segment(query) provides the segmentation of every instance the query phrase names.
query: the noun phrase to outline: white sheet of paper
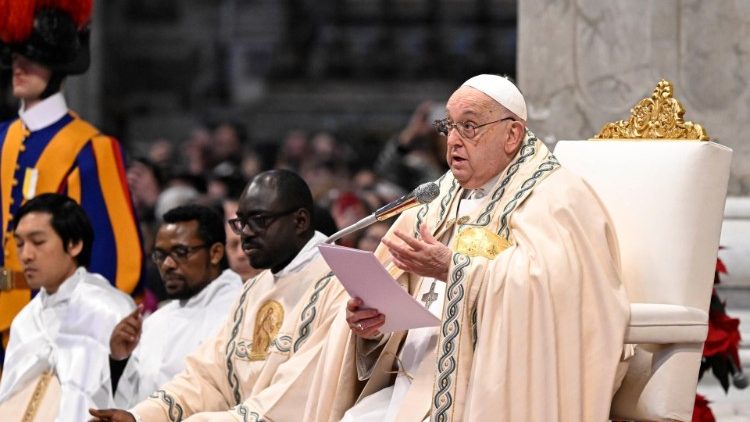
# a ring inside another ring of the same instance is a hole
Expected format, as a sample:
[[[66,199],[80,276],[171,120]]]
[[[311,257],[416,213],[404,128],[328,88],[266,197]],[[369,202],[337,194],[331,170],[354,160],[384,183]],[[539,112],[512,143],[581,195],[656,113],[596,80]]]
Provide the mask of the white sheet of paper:
[[[363,307],[376,309],[385,315],[385,323],[380,331],[385,332],[401,331],[416,328],[440,325],[440,320],[428,311],[423,304],[419,302],[398,284],[371,252],[334,245],[322,244],[318,248],[324,258],[345,288],[351,297],[360,297],[364,303]]]

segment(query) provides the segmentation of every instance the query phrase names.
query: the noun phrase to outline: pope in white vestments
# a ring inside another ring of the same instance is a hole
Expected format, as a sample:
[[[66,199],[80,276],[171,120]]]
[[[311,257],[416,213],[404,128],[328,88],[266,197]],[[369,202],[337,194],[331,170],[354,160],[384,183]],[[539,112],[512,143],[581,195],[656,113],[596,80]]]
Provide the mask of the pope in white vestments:
[[[4,406],[17,406],[36,411],[45,404],[13,403],[13,397],[47,373],[56,378],[60,386],[59,408],[52,412],[60,422],[87,420],[89,407],[111,406],[113,402],[109,366],[109,337],[115,325],[136,307],[133,300],[127,295],[114,288],[108,281],[99,275],[90,273],[80,264],[87,264],[90,257],[92,231],[84,212],[72,199],[56,194],[44,194],[26,203],[19,211],[15,232],[16,242],[27,279],[32,287],[41,289],[13,320],[3,375],[0,381],[0,415],[6,415]],[[57,227],[64,227],[65,233],[59,233]]]
[[[469,79],[447,102],[445,120],[436,121],[436,128],[447,137],[449,172],[439,179],[440,194],[435,201],[401,215],[375,253],[396,280],[443,321],[439,327],[380,334],[385,316],[358,307],[361,302],[350,300],[346,319],[340,317],[327,345],[313,384],[320,396],[306,405],[311,420],[326,421],[566,421],[607,421],[630,309],[619,276],[619,254],[613,225],[596,195],[581,179],[562,168],[544,144],[525,128],[526,105],[518,89],[506,79],[495,75],[482,75]]]

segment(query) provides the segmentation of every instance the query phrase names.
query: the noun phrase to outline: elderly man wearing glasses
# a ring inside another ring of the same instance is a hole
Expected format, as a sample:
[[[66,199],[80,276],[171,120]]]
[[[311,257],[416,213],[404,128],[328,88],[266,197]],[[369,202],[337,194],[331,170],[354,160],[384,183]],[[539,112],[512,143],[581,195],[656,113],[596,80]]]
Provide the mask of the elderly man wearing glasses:
[[[312,213],[313,201],[309,188],[297,174],[284,170],[273,170],[257,175],[245,189],[240,199],[236,218],[229,220],[230,227],[241,236],[242,246],[253,267],[268,269],[247,281],[237,302],[233,305],[223,328],[213,339],[204,343],[186,359],[184,370],[128,412],[117,410],[91,411],[100,421],[181,421],[225,421],[250,420],[305,421],[305,403],[310,395],[310,387],[329,328],[336,318],[342,315],[348,297],[320,255],[316,246],[327,238],[313,229]]]
[[[166,212],[156,235],[152,258],[158,269],[167,293],[172,300],[144,320],[140,308],[122,320],[112,332],[110,340],[110,366],[115,387],[115,403],[118,407],[129,408],[146,398],[164,383],[170,380],[184,368],[184,358],[206,340],[217,334],[231,307],[239,295],[242,283],[238,274],[226,268],[224,220],[222,216],[211,208],[197,205],[185,205]]]
[[[336,327],[353,334],[352,339],[332,331],[330,339],[343,339],[338,344],[331,341],[326,348],[326,361],[343,363],[322,368],[313,391],[321,392],[306,420],[331,421],[499,421],[607,421],[629,310],[620,280],[617,244],[612,222],[594,192],[578,177],[563,169],[544,144],[526,128],[526,102],[515,84],[498,75],[480,75],[467,80],[446,102],[445,119],[436,121],[434,127],[446,138],[448,171],[439,180],[440,196],[430,203],[401,214],[375,253],[392,275],[442,321],[441,326],[412,329],[407,332],[381,332],[386,316],[373,309],[362,309],[360,299],[352,298],[347,305],[346,326]],[[364,382],[364,391],[354,389]]]

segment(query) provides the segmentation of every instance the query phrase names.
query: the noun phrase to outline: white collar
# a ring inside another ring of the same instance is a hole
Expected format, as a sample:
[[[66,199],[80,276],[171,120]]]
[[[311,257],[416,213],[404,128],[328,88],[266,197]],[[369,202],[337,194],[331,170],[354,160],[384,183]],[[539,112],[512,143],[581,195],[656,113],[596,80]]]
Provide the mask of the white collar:
[[[26,110],[25,109],[25,104],[22,100],[18,114],[24,125],[31,131],[36,131],[49,126],[59,120],[68,113],[68,109],[66,101],[62,93],[59,92],[43,100]]]
[[[470,190],[465,190],[464,198],[469,199],[481,199],[489,193],[500,177],[503,172],[499,173],[482,186],[476,189]]]
[[[176,300],[178,308],[199,307],[209,302],[216,292],[226,285],[228,285],[235,281],[235,279],[239,286],[241,282],[240,276],[230,269],[226,269],[216,278],[210,282],[197,294],[186,300]]]
[[[43,306],[44,307],[49,307],[67,300],[70,298],[78,283],[82,279],[86,272],[85,268],[81,266],[69,277],[61,283],[56,292],[51,294],[46,291],[46,289],[42,288],[39,293]]]
[[[293,259],[290,263],[277,273],[273,273],[274,278],[277,279],[285,276],[297,271],[301,267],[310,261],[313,257],[319,253],[317,245],[325,241],[327,237],[323,234],[321,232],[315,231],[314,235],[305,245]]]

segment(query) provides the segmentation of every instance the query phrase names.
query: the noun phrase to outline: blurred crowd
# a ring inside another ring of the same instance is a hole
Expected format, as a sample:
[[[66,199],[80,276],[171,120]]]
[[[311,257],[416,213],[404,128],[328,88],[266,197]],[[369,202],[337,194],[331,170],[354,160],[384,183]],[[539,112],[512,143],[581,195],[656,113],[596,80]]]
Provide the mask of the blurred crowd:
[[[335,134],[326,132],[308,133],[299,129],[290,129],[269,152],[267,145],[261,147],[248,138],[243,124],[239,122],[223,122],[197,126],[186,140],[178,141],[159,139],[151,143],[145,155],[131,155],[128,161],[127,174],[147,256],[151,251],[154,235],[162,215],[172,208],[189,203],[197,203],[216,207],[227,219],[235,217],[238,199],[246,183],[259,172],[273,168],[289,169],[301,175],[311,189],[316,207],[314,221],[317,230],[329,235],[365,217],[378,208],[410,191],[419,184],[436,179],[448,169],[445,160],[445,143],[432,126],[433,120],[443,117],[443,105],[425,102],[418,105],[402,130],[383,140],[376,157],[365,157],[357,153],[357,149],[337,139]],[[382,222],[344,238],[338,243],[366,250],[374,250],[391,223]],[[242,250],[239,237],[227,228],[227,251],[230,267],[246,279],[256,273]],[[151,260],[146,260],[145,300],[149,309],[166,296],[157,271]]]

